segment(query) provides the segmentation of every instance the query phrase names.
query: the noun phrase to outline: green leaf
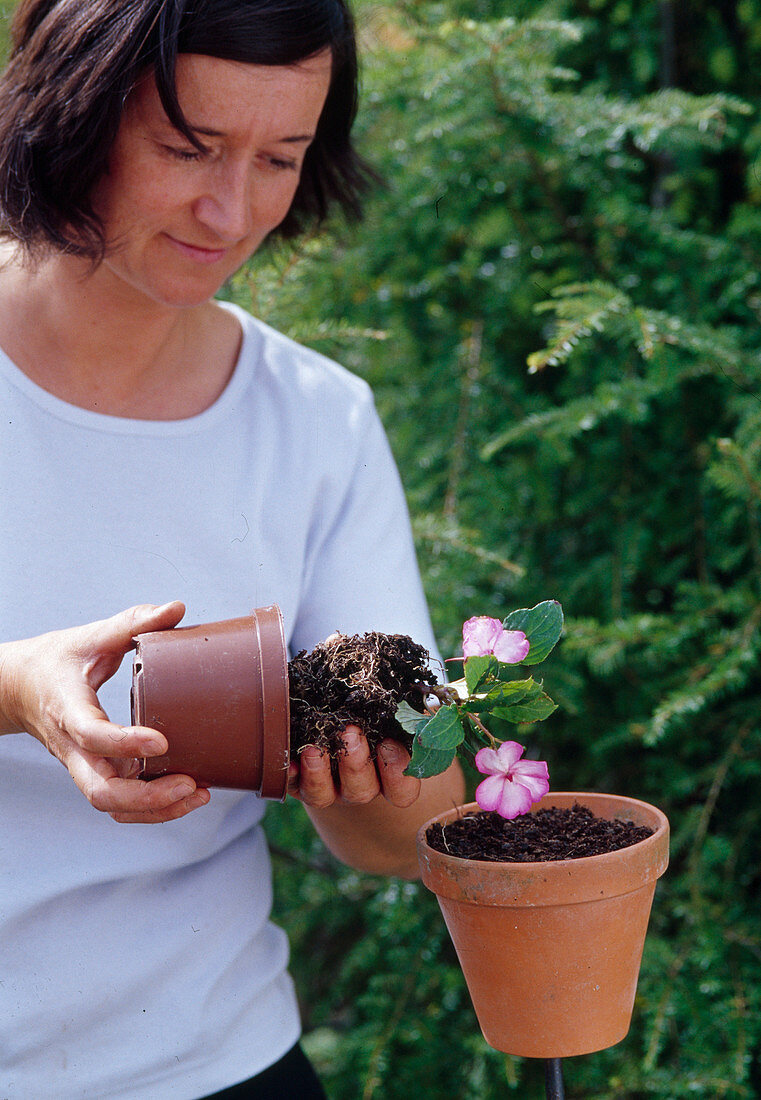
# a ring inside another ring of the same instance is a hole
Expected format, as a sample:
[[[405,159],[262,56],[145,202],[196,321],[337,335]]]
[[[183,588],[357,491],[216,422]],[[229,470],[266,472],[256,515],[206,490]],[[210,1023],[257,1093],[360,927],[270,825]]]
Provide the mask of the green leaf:
[[[474,694],[479,687],[490,677],[495,677],[499,667],[499,663],[493,655],[485,656],[472,656],[466,659],[464,668],[466,683],[469,694]]]
[[[544,660],[555,646],[562,632],[563,624],[563,614],[561,604],[553,599],[541,603],[530,609],[516,610],[506,617],[503,623],[505,629],[523,631],[530,643],[529,653],[522,663],[526,665],[537,664]]]
[[[439,774],[447,769],[455,757],[456,749],[440,749],[422,745],[418,737],[413,742],[412,754],[410,762],[404,774],[420,778],[427,778]]]
[[[454,749],[462,742],[465,730],[456,706],[443,706],[418,730],[416,739],[423,745],[427,747],[445,750]]]
[[[462,709],[467,712],[475,713],[490,712],[498,705],[510,705],[518,702],[528,697],[534,697],[542,688],[532,678],[521,680],[514,680],[507,683],[500,682],[489,687],[486,693],[480,698],[473,698],[463,705]]]
[[[511,706],[495,708],[492,713],[497,717],[513,723],[535,722],[544,720],[557,709],[557,705],[542,691],[537,697],[524,700]]]
[[[533,677],[522,680],[515,680],[505,683],[500,683],[489,689],[486,698],[491,702],[512,704],[527,697],[531,697],[537,694],[541,689],[541,684],[537,684]]]
[[[501,662],[498,667],[496,678],[503,683],[509,683],[520,680],[524,673],[522,665],[511,665]]]
[[[399,705],[395,713],[396,720],[408,734],[414,737],[418,734],[419,730],[430,720],[430,715],[423,714],[411,707],[408,703],[403,701]]]

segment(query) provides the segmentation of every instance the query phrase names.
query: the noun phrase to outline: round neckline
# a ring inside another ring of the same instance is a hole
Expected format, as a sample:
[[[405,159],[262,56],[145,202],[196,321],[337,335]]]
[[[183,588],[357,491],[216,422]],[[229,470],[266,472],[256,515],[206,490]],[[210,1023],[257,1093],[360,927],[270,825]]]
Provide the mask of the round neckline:
[[[204,429],[226,412],[228,407],[235,402],[241,390],[248,381],[251,370],[245,367],[256,360],[249,352],[256,335],[251,316],[235,303],[215,299],[216,304],[235,315],[242,330],[241,343],[232,373],[225,387],[213,403],[199,413],[181,419],[159,420],[124,417],[86,409],[63,400],[31,380],[0,347],[0,370],[14,386],[50,415],[81,427],[118,434],[149,435],[180,435]]]

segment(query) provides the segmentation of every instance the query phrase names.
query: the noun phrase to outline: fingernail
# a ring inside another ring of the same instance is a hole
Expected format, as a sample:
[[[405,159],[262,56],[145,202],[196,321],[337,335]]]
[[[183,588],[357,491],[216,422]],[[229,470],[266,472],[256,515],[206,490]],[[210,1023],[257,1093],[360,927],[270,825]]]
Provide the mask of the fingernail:
[[[187,797],[195,791],[195,787],[191,784],[187,782],[180,782],[173,787],[171,792],[172,796],[176,801]]]
[[[300,757],[302,766],[309,770],[313,770],[321,767],[322,761],[322,754],[316,746],[308,746],[302,752]]]
[[[378,752],[384,764],[388,766],[398,764],[401,760],[400,749],[395,744],[383,743],[378,747]]]
[[[352,752],[356,750],[360,743],[360,735],[354,731],[346,731],[342,736],[344,746],[347,752]]]
[[[143,742],[142,745],[143,751],[145,756],[158,755],[163,755],[167,750],[164,742],[161,742],[155,739],[150,739]]]

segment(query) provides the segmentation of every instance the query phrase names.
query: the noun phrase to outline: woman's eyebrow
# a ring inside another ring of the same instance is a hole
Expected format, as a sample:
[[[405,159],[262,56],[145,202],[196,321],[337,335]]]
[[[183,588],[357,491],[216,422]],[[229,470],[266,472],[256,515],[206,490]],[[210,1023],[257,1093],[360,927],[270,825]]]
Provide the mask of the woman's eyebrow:
[[[314,141],[315,133],[301,134],[274,139],[275,143],[288,143],[292,144],[307,143]],[[195,126],[190,123],[190,129],[195,133],[203,136],[215,138],[227,136],[224,131],[219,131],[209,127]]]

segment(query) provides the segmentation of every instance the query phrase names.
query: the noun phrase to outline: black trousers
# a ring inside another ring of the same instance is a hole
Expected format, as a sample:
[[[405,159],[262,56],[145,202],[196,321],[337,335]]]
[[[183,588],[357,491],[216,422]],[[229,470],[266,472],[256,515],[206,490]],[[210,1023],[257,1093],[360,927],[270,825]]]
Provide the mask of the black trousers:
[[[263,1072],[243,1082],[204,1098],[202,1100],[328,1100],[312,1066],[297,1043],[283,1058]]]

